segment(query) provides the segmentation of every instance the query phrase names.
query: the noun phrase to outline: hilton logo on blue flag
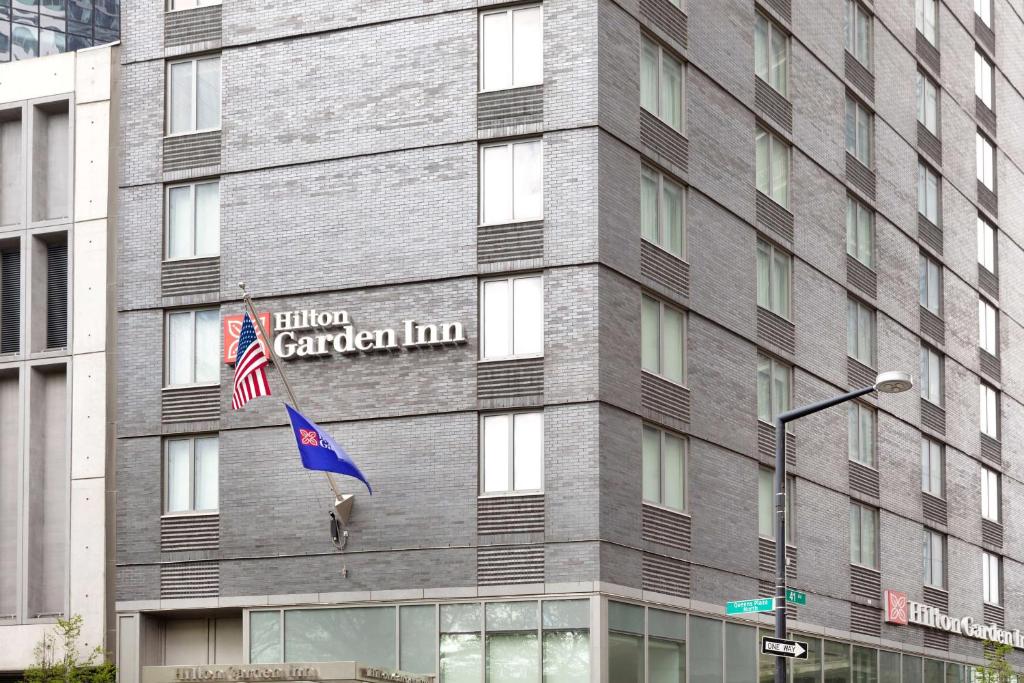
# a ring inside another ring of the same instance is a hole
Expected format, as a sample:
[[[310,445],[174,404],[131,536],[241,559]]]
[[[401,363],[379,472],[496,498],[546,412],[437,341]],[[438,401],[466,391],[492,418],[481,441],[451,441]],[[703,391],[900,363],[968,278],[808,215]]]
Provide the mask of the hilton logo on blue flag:
[[[372,490],[366,478],[345,450],[333,440],[331,436],[288,404],[285,404],[303,465],[307,469],[332,472],[353,477],[363,482],[372,496]]]

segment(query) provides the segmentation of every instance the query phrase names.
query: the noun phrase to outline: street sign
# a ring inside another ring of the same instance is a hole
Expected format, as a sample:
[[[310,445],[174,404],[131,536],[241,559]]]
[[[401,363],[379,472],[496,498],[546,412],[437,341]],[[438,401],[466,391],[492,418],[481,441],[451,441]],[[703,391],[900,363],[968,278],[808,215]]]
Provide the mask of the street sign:
[[[805,642],[787,640],[764,636],[761,641],[761,654],[782,657],[802,659],[807,659],[807,643]]]
[[[773,611],[774,607],[774,598],[763,598],[743,600],[727,602],[726,607],[726,611],[727,615],[744,614]]]
[[[786,602],[792,603],[798,605],[806,605],[807,597],[805,593],[789,588],[786,588]]]

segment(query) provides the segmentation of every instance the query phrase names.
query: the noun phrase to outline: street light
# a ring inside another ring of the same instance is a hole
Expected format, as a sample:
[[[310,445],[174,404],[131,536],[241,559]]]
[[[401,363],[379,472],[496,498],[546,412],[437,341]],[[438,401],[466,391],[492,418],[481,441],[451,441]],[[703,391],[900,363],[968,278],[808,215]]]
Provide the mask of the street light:
[[[775,438],[775,470],[774,475],[776,562],[776,591],[774,604],[775,620],[775,638],[785,639],[787,634],[786,613],[786,554],[785,525],[786,495],[784,486],[785,478],[785,425],[792,421],[876,391],[883,393],[902,393],[914,387],[911,374],[900,371],[888,371],[877,375],[875,384],[836,397],[781,413],[774,418]],[[786,668],[786,657],[776,657],[776,667],[774,683],[787,683]]]

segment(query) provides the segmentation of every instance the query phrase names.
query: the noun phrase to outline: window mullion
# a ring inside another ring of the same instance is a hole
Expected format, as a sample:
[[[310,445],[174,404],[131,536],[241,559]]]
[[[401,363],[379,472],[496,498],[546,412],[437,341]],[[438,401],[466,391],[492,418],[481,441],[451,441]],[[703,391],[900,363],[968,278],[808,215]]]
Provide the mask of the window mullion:
[[[517,352],[515,345],[515,299],[515,290],[514,286],[515,278],[510,277],[507,281],[507,294],[508,308],[507,313],[508,329],[510,337],[508,340],[508,346],[511,356],[515,356]]]
[[[188,252],[190,256],[196,256],[196,251],[197,237],[196,233],[198,222],[197,184],[193,183],[189,185],[190,194],[192,225],[189,234],[191,241]]]
[[[515,472],[514,465],[515,431],[516,422],[515,419],[515,413],[509,414],[509,439],[507,443],[507,461],[508,483],[509,491],[516,491],[514,476]]]
[[[192,74],[191,85],[191,98],[192,102],[191,123],[191,132],[195,132],[198,127],[198,60],[191,60],[191,67]]]
[[[189,445],[188,471],[189,511],[191,512],[195,510],[195,440],[190,437],[187,441]]]

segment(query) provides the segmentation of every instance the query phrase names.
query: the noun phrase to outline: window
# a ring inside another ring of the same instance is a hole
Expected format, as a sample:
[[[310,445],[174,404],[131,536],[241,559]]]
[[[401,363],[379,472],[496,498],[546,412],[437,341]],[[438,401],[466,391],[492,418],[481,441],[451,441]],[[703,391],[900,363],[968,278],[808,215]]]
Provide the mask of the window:
[[[974,10],[977,16],[983,21],[985,25],[990,27],[992,26],[991,7],[991,0],[974,0]]]
[[[214,256],[219,255],[220,226],[219,181],[170,186],[167,190],[167,258],[174,259]]]
[[[497,224],[541,219],[543,215],[543,153],[541,140],[527,140],[481,146],[481,221],[485,224]]]
[[[999,522],[1001,518],[1001,497],[1000,478],[998,473],[986,467],[982,467],[981,474],[981,487],[982,517],[992,521]]]
[[[544,325],[543,280],[541,275],[526,275],[483,281],[481,286],[483,339],[481,341],[482,359],[489,360],[515,357],[543,355],[544,347]]]
[[[985,137],[979,133],[976,133],[976,157],[977,179],[985,185],[990,190],[994,190],[995,167],[994,160],[995,153],[992,143]]]
[[[941,354],[931,347],[922,345],[920,351],[920,369],[921,397],[940,407],[943,403],[943,360]]]
[[[867,405],[857,402],[850,402],[848,406],[848,455],[849,459],[871,468],[875,468],[877,464],[876,455],[876,412]]]
[[[936,0],[916,0],[916,29],[933,45],[937,45],[937,32],[936,28],[937,16],[937,4]]]
[[[979,313],[979,346],[992,355],[998,355],[999,346],[998,333],[998,311],[984,299],[979,297],[978,309]]]
[[[683,63],[657,43],[643,35],[641,49],[641,106],[664,121],[682,134],[684,128],[685,120],[684,97],[684,86],[685,80]]]
[[[983,598],[985,602],[996,605],[1000,604],[1000,587],[1001,561],[999,557],[993,554],[983,551]]]
[[[686,443],[684,439],[668,432],[647,425],[643,426],[643,500],[681,511],[686,510]]]
[[[983,53],[976,50],[975,55],[975,67],[976,95],[989,109],[993,109],[994,71],[994,66]]]
[[[643,238],[659,246],[680,258],[684,258],[685,189],[661,173],[645,165],[642,169],[641,186],[641,225]]]
[[[870,367],[875,367],[875,331],[876,327],[874,311],[856,299],[849,298],[847,309],[848,347],[848,355],[853,358]]]
[[[996,227],[980,216],[977,219],[978,249],[978,262],[991,273],[996,274],[996,256],[997,234]]]
[[[642,357],[642,366],[643,370],[657,374],[679,384],[683,384],[685,379],[685,313],[643,294],[641,315]]]
[[[934,82],[922,73],[918,71],[916,84],[917,88],[918,120],[932,134],[938,136],[938,89]]]
[[[919,161],[918,176],[918,209],[921,214],[935,225],[939,225],[939,189],[940,185],[938,176],[930,167]]]
[[[926,528],[923,534],[924,569],[923,582],[926,585],[940,588],[944,588],[945,540],[945,536],[939,533]]]
[[[921,253],[920,260],[920,277],[919,281],[920,297],[920,305],[937,316],[941,315],[941,308],[942,268],[940,263]]]
[[[995,439],[999,439],[998,421],[999,423],[999,399],[996,390],[990,386],[982,382],[980,385],[980,428],[981,432]]]
[[[944,498],[944,456],[942,444],[927,437],[922,437],[921,444],[922,466],[922,490],[938,498]]]
[[[762,466],[759,470],[759,509],[758,520],[760,537],[775,539],[774,523],[775,517],[774,488],[774,471]],[[795,536],[794,513],[795,487],[795,478],[787,476],[786,481],[786,541],[790,544],[794,543]]]
[[[684,683],[686,679],[686,617],[682,614],[650,608],[648,612],[648,628],[647,649],[649,681],[661,683]],[[629,680],[610,676],[609,680]],[[551,680],[544,683],[558,683]],[[583,683],[583,681],[574,681],[571,683]],[[614,667],[615,663],[609,662]]]
[[[167,368],[168,386],[218,383],[220,376],[220,319],[218,310],[191,311],[174,312],[167,315]]]
[[[167,128],[170,135],[218,129],[220,125],[221,93],[221,64],[219,56],[215,56],[168,63],[168,98]]]
[[[845,42],[846,50],[865,66],[870,68],[871,18],[860,4],[852,0],[846,0],[845,25]]]
[[[786,319],[791,318],[791,284],[792,256],[778,249],[766,241],[758,239],[757,244],[757,301],[758,305]]]
[[[494,602],[485,604],[486,652],[486,679],[490,681],[508,680],[513,670],[516,677],[522,676],[526,680],[538,680],[540,672],[540,651],[538,647],[538,606],[535,601],[522,602]]]
[[[846,218],[847,253],[869,268],[873,268],[874,226],[873,213],[868,207],[851,197],[847,197]]]
[[[876,569],[878,565],[877,540],[878,536],[878,510],[851,502],[850,507],[850,535],[851,539],[850,552],[850,563]]]
[[[637,605],[608,601],[608,660],[610,681],[627,681],[639,683],[645,680],[645,608]],[[466,682],[479,680],[479,676],[474,673],[473,677],[466,677]]]
[[[788,144],[772,134],[758,127],[756,135],[756,185],[758,190],[784,207],[788,207],[788,191],[790,167],[790,152]]]
[[[757,387],[758,419],[767,422],[773,422],[776,416],[790,409],[790,405],[792,378],[792,368],[764,354],[758,354]]]
[[[217,436],[198,436],[194,437],[168,439],[165,443],[165,470],[164,509],[166,513],[175,513],[218,510],[218,463],[219,441]]]
[[[480,16],[480,87],[482,91],[494,91],[540,84],[543,82],[543,46],[542,9],[539,5],[482,12]]]
[[[175,10],[188,9],[198,7],[221,4],[220,0],[170,0],[170,5],[169,9],[173,11]]]
[[[503,493],[525,491],[538,491],[542,489],[543,466],[543,413],[539,411],[499,414],[486,414],[481,417],[482,469],[482,493]]]
[[[871,160],[872,114],[859,102],[847,95],[846,104],[846,150],[866,166],[870,166]]]
[[[788,61],[789,37],[773,22],[760,13],[756,13],[755,20],[755,74],[784,96],[788,96]]]

